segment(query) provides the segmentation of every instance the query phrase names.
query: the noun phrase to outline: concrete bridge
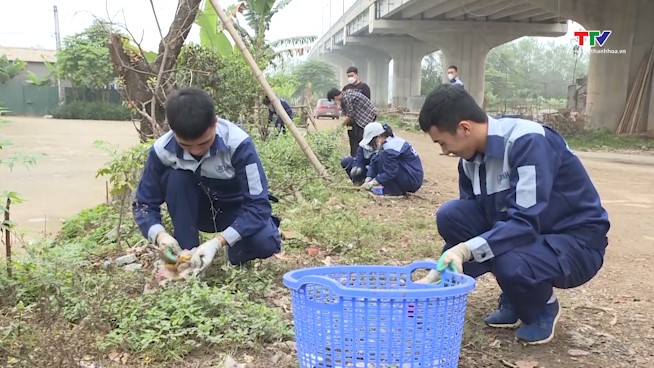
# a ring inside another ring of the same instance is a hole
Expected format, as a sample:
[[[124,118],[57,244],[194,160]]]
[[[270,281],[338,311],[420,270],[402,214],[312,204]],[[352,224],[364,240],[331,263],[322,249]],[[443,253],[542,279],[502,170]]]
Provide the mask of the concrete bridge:
[[[366,82],[371,86],[373,102],[384,105],[388,101],[389,63],[393,59],[392,106],[406,106],[407,98],[420,95],[421,61],[425,55],[441,50],[444,58],[444,66],[457,65],[466,89],[482,104],[484,93],[484,68],[488,52],[493,48],[524,36],[558,37],[567,34],[567,20],[574,20],[589,30],[612,30],[611,34],[601,50],[626,50],[626,53],[591,53],[586,109],[594,125],[615,130],[625,108],[628,92],[634,82],[643,59],[648,56],[654,41],[654,1],[647,0],[379,0],[358,0],[317,40],[309,57],[319,57],[332,62],[341,80],[340,85],[345,85],[345,69],[354,64]],[[654,93],[648,92],[648,106],[646,110],[649,130],[654,130]]]

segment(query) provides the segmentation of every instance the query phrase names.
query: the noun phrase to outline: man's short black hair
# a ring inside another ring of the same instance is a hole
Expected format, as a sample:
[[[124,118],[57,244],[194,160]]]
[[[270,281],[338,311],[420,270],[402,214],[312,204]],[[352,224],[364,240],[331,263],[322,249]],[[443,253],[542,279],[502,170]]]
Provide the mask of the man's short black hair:
[[[457,66],[453,65],[452,65],[447,68],[449,69],[453,69],[458,72],[458,70]]]
[[[346,74],[349,73],[353,72],[357,74],[358,74],[358,70],[355,66],[351,66],[346,70]]]
[[[340,90],[336,88],[333,88],[329,90],[327,94],[327,98],[329,101],[333,101],[334,99],[334,97],[338,96],[341,94],[341,90]]]
[[[209,94],[200,88],[194,87],[189,87],[172,91],[165,104],[165,111],[168,123],[172,131],[178,136],[184,139],[192,140],[201,137],[215,122],[216,113],[214,102]]]
[[[444,131],[454,134],[458,127],[459,122],[466,120],[472,121],[478,123],[486,123],[488,119],[486,114],[469,93],[463,89],[453,84],[446,83],[440,85],[428,95],[421,109],[418,120],[421,128],[424,132],[428,132],[431,126],[436,126],[439,131]]]

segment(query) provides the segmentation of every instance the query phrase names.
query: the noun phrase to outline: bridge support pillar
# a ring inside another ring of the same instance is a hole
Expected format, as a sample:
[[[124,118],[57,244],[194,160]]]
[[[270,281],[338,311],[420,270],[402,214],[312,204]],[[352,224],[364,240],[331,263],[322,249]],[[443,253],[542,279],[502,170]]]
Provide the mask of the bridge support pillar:
[[[412,43],[408,43],[404,45],[399,45],[392,48],[391,53],[393,60],[393,74],[392,107],[406,107],[407,97],[419,96],[421,91],[421,65],[423,57],[429,52],[424,48]]]
[[[381,106],[386,107],[388,104],[389,76],[389,66],[390,58],[382,55],[373,54],[368,60],[368,78],[366,82],[369,86],[371,90],[371,99],[376,106]]]
[[[332,52],[327,54],[322,55],[322,57],[332,63],[333,68],[337,78],[339,85],[335,87],[340,89],[347,84],[347,80],[346,71],[348,67],[352,65],[352,60],[345,54],[341,52]]]

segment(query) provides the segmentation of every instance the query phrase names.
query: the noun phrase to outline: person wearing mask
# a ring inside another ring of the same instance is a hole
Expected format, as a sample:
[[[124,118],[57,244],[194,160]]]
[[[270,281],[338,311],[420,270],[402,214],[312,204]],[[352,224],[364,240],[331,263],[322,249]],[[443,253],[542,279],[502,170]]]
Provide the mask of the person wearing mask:
[[[358,69],[354,66],[350,66],[346,71],[347,75],[347,80],[348,84],[342,89],[348,89],[353,88],[361,93],[369,99],[371,99],[371,91],[368,85],[360,80],[358,73]]]
[[[363,137],[363,129],[371,122],[375,121],[377,115],[377,111],[375,107],[369,99],[355,89],[349,88],[342,91],[336,88],[332,88],[327,94],[328,101],[335,101],[340,104],[343,114],[345,118],[342,124],[348,128],[348,133],[350,148],[350,156],[356,157],[358,144]]]
[[[344,157],[341,161],[341,165],[348,175],[354,185],[359,186],[363,184],[367,173],[368,167],[372,158],[377,152],[358,146],[355,158],[351,156]]]
[[[375,194],[394,196],[404,195],[418,191],[422,185],[424,177],[424,173],[420,157],[410,143],[403,139],[394,135],[391,127],[387,124],[382,124],[378,122],[374,122],[367,125],[364,130],[364,136],[359,145],[363,148],[370,151],[379,150],[377,154],[373,155],[367,172],[367,176],[360,188],[370,190],[378,186],[382,187],[381,191]]]
[[[284,123],[280,116],[277,113],[274,107],[268,97],[269,96],[265,96],[263,100],[263,104],[267,106],[269,113],[268,118],[268,122],[272,122],[274,118],[274,124],[279,133],[285,134],[286,130]],[[288,115],[290,119],[293,119],[293,111],[289,104],[285,100],[280,99],[280,103]]]
[[[229,261],[234,265],[246,265],[250,260],[267,258],[281,251],[279,219],[273,215],[270,201],[275,199],[268,193],[268,181],[251,136],[231,122],[217,117],[214,102],[208,93],[198,88],[183,88],[170,93],[165,105],[165,114],[171,130],[156,140],[150,150],[137,188],[132,206],[135,221],[143,235],[156,245],[163,254],[180,254],[182,249],[194,251],[190,263],[199,273],[208,267],[219,249],[226,247]],[[164,202],[171,217],[174,230],[172,236],[162,225],[160,207]],[[215,233],[215,238],[200,244],[199,231]]]
[[[487,326],[498,328],[517,328],[515,335],[518,340],[531,345],[545,344],[552,340],[561,309],[553,288],[573,289],[592,280],[603,265],[610,226],[608,214],[602,205],[600,196],[582,163],[558,132],[537,122],[515,118],[494,119],[486,114],[469,93],[450,84],[442,84],[427,96],[419,115],[420,128],[447,153],[451,152],[460,158],[458,166],[459,198],[444,203],[436,212],[436,226],[445,243],[438,267],[422,283],[437,279],[439,272],[452,265],[459,271],[475,278],[491,272],[501,289],[497,310],[485,317]]]
[[[453,65],[452,65],[448,68],[447,72],[448,74],[448,78],[451,84],[458,85],[462,88],[464,88],[464,84],[463,83],[458,76],[458,70],[457,66]]]

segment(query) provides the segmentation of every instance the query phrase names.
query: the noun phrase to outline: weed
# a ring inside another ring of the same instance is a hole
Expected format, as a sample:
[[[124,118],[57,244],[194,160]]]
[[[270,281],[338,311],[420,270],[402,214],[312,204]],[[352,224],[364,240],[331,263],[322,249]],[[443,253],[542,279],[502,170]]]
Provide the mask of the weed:
[[[575,149],[584,150],[611,149],[615,149],[620,150],[624,149],[631,150],[650,150],[654,149],[654,139],[650,139],[634,136],[624,136],[616,135],[606,130],[587,130],[582,133],[565,136],[571,148]]]

